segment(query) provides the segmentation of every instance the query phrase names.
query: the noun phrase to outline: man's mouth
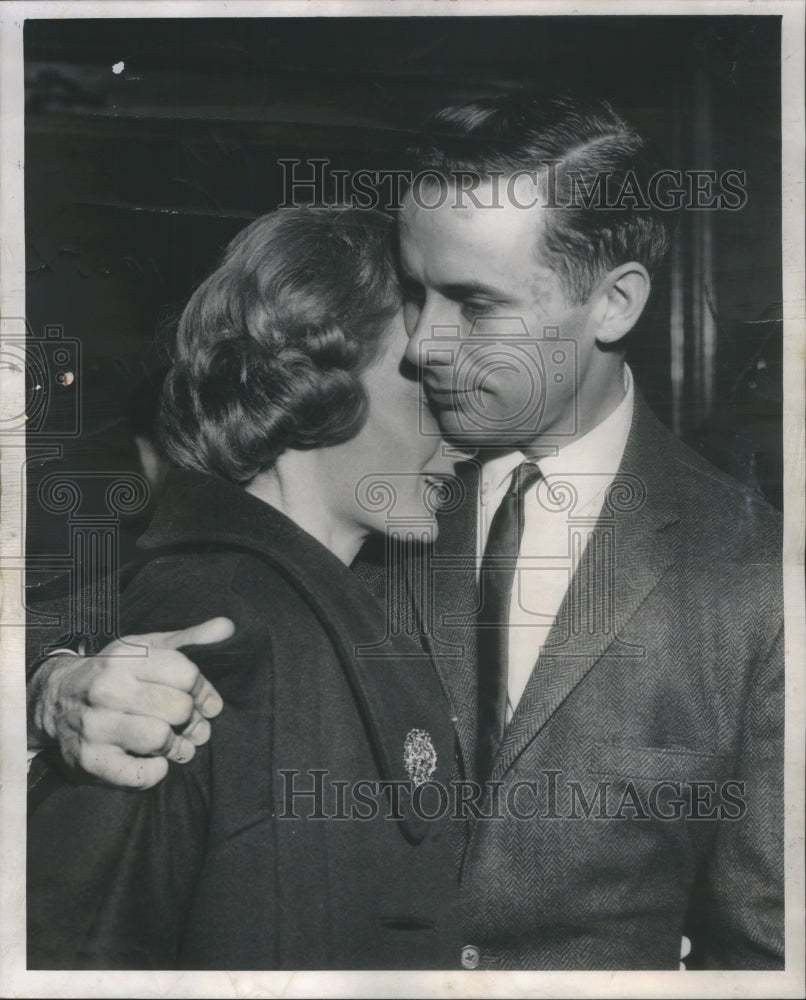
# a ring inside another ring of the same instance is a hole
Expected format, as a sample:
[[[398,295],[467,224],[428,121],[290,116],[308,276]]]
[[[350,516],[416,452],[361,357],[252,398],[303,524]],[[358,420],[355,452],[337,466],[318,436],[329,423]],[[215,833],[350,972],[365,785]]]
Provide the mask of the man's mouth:
[[[474,387],[468,388],[463,388],[442,384],[435,384],[424,379],[425,390],[429,397],[435,397],[443,401],[447,398],[459,397],[463,395],[478,394],[480,390]]]

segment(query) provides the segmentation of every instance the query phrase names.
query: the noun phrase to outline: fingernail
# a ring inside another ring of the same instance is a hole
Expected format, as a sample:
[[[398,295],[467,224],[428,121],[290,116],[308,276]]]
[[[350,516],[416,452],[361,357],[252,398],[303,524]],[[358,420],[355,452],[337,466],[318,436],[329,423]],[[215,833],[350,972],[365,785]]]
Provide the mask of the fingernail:
[[[175,754],[174,759],[176,763],[183,764],[189,761],[195,755],[195,747],[191,742],[183,738],[181,741],[181,749]]]
[[[202,714],[207,716],[217,714],[221,707],[220,701],[209,694],[202,704],[201,709]]]

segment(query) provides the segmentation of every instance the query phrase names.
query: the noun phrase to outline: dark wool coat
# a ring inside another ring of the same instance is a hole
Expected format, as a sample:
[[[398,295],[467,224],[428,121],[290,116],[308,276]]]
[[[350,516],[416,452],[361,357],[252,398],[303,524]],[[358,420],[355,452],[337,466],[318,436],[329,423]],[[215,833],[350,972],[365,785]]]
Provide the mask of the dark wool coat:
[[[620,471],[504,739],[490,780],[501,784],[469,816],[461,858],[466,966],[493,969],[677,969],[683,933],[693,940],[689,967],[782,969],[784,936],[783,849],[783,618],[780,517],[763,500],[714,468],[675,438],[637,397],[633,422]],[[419,629],[443,680],[457,723],[462,773],[472,777],[475,744],[476,692],[474,613],[478,605],[475,563],[477,471],[468,465],[460,476],[464,500],[443,516],[432,558],[409,563],[410,602],[402,612],[404,629]],[[569,544],[591,525],[574,517],[572,492],[557,487],[568,509]],[[366,563],[360,572],[381,593],[384,573]],[[416,586],[423,579],[434,581],[426,593]]]
[[[233,618],[237,633],[225,643],[187,650],[226,701],[212,739],[187,766],[171,765],[167,779],[151,791],[135,792],[50,778],[29,810],[28,892],[29,968],[189,968],[212,969],[443,968],[459,965],[454,854],[444,821],[425,819],[441,810],[424,798],[417,810],[403,787],[395,810],[377,782],[407,782],[417,765],[447,785],[453,767],[455,736],[448,706],[431,662],[414,643],[390,635],[385,612],[344,564],[282,514],[237,487],[194,472],[173,473],[152,526],[140,542],[152,556],[122,596],[122,634],[174,629],[220,614]],[[321,797],[291,794],[313,790],[319,781]]]

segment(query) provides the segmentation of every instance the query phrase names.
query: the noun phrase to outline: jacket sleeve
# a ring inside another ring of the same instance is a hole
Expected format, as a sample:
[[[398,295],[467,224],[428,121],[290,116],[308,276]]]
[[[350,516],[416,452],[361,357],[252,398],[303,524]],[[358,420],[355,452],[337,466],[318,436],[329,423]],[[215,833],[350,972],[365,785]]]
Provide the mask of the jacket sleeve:
[[[60,599],[33,605],[28,611],[26,630],[26,681],[29,681],[41,664],[49,649],[59,646],[77,650],[77,637],[73,630],[73,604],[67,596]]]
[[[733,768],[736,781],[743,783],[737,796],[746,804],[746,811],[731,805],[728,816],[720,821],[706,871],[708,905],[702,915],[707,928],[704,961],[705,968],[738,969],[783,969],[784,965],[784,651],[783,625],[766,656],[759,665],[752,680],[743,714],[739,747]]]
[[[28,867],[28,968],[33,969],[146,969],[175,968],[183,927],[203,855],[207,811],[203,778],[207,756],[202,748],[188,766],[171,765],[167,779],[150,791],[133,791],[71,781],[54,771],[45,779],[49,788],[29,804]]]

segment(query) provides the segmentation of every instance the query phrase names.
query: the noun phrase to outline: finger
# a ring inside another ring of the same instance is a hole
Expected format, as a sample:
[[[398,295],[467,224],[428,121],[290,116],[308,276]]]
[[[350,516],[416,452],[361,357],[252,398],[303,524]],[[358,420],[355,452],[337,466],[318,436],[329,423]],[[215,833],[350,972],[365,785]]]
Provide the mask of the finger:
[[[223,709],[223,700],[211,683],[199,672],[196,682],[190,692],[195,705],[205,718],[212,718],[218,715]]]
[[[173,649],[188,645],[205,645],[223,641],[231,637],[235,630],[234,623],[227,617],[216,617],[196,625],[176,631],[151,633],[139,636],[129,636],[126,640],[134,642],[144,642],[151,646]]]
[[[219,714],[223,707],[223,700],[211,683],[199,672],[198,667],[181,652],[162,648],[151,647],[147,657],[132,660],[134,674],[140,680],[172,687],[190,693],[196,707],[205,717],[212,718]]]
[[[193,699],[188,693],[164,684],[143,682],[126,671],[108,670],[94,677],[87,692],[87,701],[93,709],[110,710],[134,716],[151,716],[172,726],[185,726],[192,716],[193,708]]]
[[[172,736],[170,744],[165,753],[166,758],[180,764],[188,763],[192,759],[196,752],[196,747],[193,742],[188,739],[182,734],[178,734],[172,731]]]
[[[140,681],[168,686],[190,694],[198,683],[199,668],[181,652],[161,647],[149,647],[147,656],[120,661],[111,668],[127,672]]]
[[[151,717],[127,715],[122,713],[102,710],[94,710],[86,713],[82,721],[82,737],[89,750],[94,746],[116,746],[128,754],[151,756],[165,756],[182,763],[191,759],[195,753],[195,744],[183,734],[177,735],[166,722]]]
[[[108,746],[83,744],[79,756],[79,763],[85,772],[109,784],[125,787],[143,789],[151,788],[160,782],[168,772],[168,761],[163,757],[131,757],[117,746]]]
[[[195,709],[189,723],[180,733],[184,738],[190,741],[193,745],[197,747],[201,746],[209,740],[211,733],[211,727],[209,722]]]
[[[100,747],[115,746],[127,753],[132,753],[151,756],[163,756],[172,743],[173,730],[167,722],[151,717],[140,715],[127,715],[121,712],[104,709],[90,709],[83,714],[80,721],[80,734],[82,742],[91,750],[93,746]]]

